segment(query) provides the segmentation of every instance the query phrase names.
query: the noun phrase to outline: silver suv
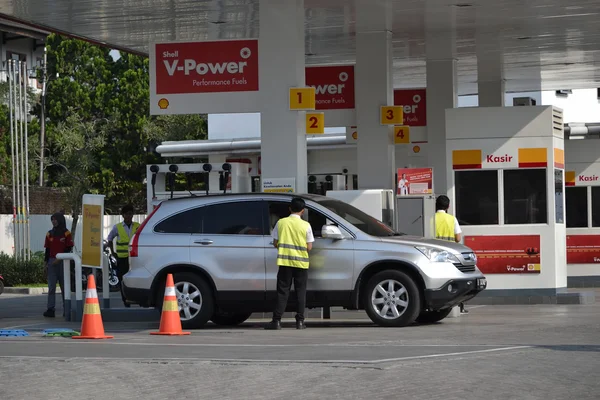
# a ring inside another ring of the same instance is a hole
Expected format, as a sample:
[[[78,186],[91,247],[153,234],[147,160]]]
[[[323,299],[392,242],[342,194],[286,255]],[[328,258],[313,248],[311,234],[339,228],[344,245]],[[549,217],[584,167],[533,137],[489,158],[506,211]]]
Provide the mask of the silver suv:
[[[144,221],[130,242],[130,271],[124,277],[124,291],[127,301],[146,307],[162,307],[166,274],[173,272],[183,328],[198,328],[210,321],[220,325],[236,325],[245,321],[253,312],[272,312],[276,302],[277,251],[272,244],[271,232],[279,218],[288,216],[292,194],[251,193],[179,198],[162,201]],[[307,297],[307,308],[337,306],[352,310],[364,309],[373,322],[382,326],[404,326],[414,322],[429,323],[440,321],[448,315],[452,307],[475,296],[487,286],[487,281],[476,265],[476,257],[472,250],[460,244],[405,235],[396,231],[347,203],[323,196],[301,195],[306,201],[307,209],[305,217],[312,227],[316,239],[311,252]],[[294,310],[295,295],[291,294],[289,310]]]

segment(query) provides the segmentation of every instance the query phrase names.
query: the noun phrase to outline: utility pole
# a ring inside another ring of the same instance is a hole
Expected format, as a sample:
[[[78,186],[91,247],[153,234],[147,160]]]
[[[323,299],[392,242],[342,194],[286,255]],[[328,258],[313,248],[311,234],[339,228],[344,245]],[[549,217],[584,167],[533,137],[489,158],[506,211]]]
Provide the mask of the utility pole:
[[[39,182],[39,186],[42,187],[44,180],[44,168],[45,146],[45,102],[46,94],[47,72],[47,49],[48,48],[44,47],[43,67],[42,78],[41,104],[40,121],[40,161]]]

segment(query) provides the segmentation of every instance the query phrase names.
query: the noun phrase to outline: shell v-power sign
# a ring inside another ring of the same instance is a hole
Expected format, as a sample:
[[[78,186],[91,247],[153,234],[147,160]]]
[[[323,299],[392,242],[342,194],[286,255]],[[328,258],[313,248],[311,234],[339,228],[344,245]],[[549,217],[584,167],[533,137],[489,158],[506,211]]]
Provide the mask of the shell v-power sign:
[[[242,40],[231,40],[157,43],[150,46],[150,96],[152,114],[184,114],[230,112],[255,112],[259,98],[259,45],[257,39],[246,39]]]

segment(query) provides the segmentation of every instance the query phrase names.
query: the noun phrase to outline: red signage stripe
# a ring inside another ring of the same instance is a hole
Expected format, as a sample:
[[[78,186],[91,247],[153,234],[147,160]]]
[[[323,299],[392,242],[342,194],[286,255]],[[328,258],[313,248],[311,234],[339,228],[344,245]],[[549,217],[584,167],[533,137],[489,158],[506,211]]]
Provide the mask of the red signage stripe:
[[[519,163],[519,168],[536,168],[547,167],[547,162],[533,162],[529,163]]]
[[[480,169],[482,168],[482,164],[460,164],[456,165],[453,165],[453,169],[457,170],[470,169]]]
[[[565,182],[565,186],[575,186],[575,182]]]
[[[560,169],[564,169],[564,165],[563,163],[555,162],[554,165],[555,167]]]

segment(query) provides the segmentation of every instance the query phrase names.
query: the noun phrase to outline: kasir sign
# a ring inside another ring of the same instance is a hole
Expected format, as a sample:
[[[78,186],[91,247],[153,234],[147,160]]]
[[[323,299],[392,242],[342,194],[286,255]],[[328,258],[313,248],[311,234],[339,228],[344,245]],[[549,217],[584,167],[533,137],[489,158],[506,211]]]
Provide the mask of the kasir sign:
[[[316,110],[355,109],[355,96],[354,69],[354,65],[345,65],[343,66],[329,66],[307,67],[305,73],[306,86],[311,86],[315,88]]]
[[[225,40],[223,41],[193,42],[163,43],[156,44],[154,49],[155,87],[156,95],[259,91],[258,40]]]

